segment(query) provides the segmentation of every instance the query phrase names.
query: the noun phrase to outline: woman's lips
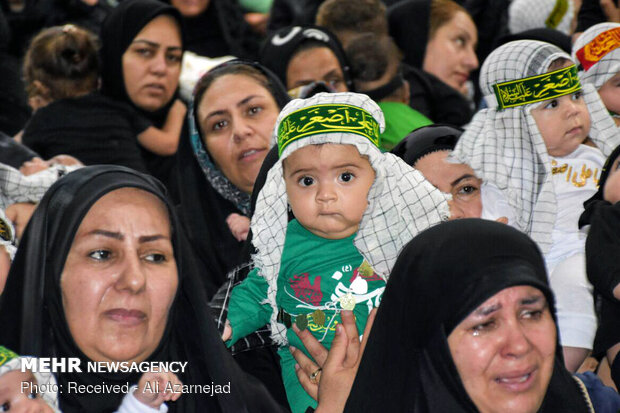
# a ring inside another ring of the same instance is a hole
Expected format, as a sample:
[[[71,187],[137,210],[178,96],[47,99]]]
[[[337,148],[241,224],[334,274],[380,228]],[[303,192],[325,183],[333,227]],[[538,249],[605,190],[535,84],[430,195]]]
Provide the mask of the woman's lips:
[[[495,378],[495,382],[499,385],[504,389],[511,392],[521,392],[526,391],[530,389],[534,382],[537,370],[536,368],[532,368],[525,371],[517,372],[511,372],[502,375]]]
[[[146,320],[146,314],[139,310],[133,310],[127,309],[117,308],[110,310],[106,311],[104,314],[107,318],[111,320],[126,326],[135,326],[140,324]]]
[[[251,162],[259,158],[266,150],[264,149],[258,149],[252,148],[254,149],[249,149],[241,152],[241,153],[238,159],[243,162]]]

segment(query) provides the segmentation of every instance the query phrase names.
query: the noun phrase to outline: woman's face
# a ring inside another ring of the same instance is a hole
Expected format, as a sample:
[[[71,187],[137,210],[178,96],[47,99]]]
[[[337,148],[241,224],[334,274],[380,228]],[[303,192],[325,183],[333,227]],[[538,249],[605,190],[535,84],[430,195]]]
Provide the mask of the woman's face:
[[[556,345],[556,328],[544,295],[536,288],[529,286],[516,286],[502,290],[486,301],[464,319],[449,335],[448,342],[451,354],[465,389],[473,402],[481,413],[498,412],[509,412],[532,413],[537,412],[544,398],[553,370]]]
[[[414,167],[420,171],[429,182],[441,191],[452,195],[452,201],[450,202],[451,214],[451,219],[462,218],[480,218],[482,211],[482,204],[480,191],[482,182],[476,175],[469,165],[461,163],[452,163],[447,161],[450,151],[444,150],[430,153],[422,157],[415,163]]]
[[[171,0],[171,5],[177,9],[185,17],[194,17],[200,14],[206,10],[210,4],[210,0]]]
[[[453,18],[437,29],[433,36],[428,42],[423,63],[423,69],[437,77],[445,83],[462,93],[467,93],[467,81],[471,72],[477,68],[479,64],[475,51],[478,39],[476,26],[472,20],[466,13],[460,11],[455,14]]]
[[[239,74],[227,74],[216,79],[202,97],[197,110],[198,120],[206,148],[219,169],[233,184],[246,193],[251,193],[262,164],[270,148],[271,135],[279,113],[279,108],[274,98],[268,90],[255,79],[247,75]]]
[[[152,112],[160,109],[170,102],[177,88],[181,69],[182,53],[182,47],[180,31],[175,19],[167,15],[160,15],[148,23],[135,37],[122,57],[122,66],[125,89],[131,101],[138,107],[144,110]]]
[[[287,89],[290,90],[313,82],[322,81],[331,86],[336,92],[344,92],[348,91],[345,81],[343,72],[339,60],[329,47],[312,47],[314,48],[304,50],[296,54],[290,61],[287,68]]]
[[[152,354],[161,340],[178,284],[177,268],[172,246],[170,222],[166,207],[157,197],[144,191],[132,188],[123,188],[111,192],[100,198],[88,212],[80,224],[67,257],[60,281],[65,315],[73,339],[82,352],[93,361],[143,361]]]

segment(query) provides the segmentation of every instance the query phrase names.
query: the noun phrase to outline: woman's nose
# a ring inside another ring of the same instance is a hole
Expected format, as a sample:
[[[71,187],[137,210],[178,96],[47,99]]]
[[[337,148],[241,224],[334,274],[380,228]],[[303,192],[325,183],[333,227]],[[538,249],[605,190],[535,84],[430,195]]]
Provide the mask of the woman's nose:
[[[449,200],[448,203],[450,210],[450,218],[451,220],[456,219],[460,219],[465,217],[465,213],[461,206],[460,207],[459,203],[454,200]]]
[[[233,138],[236,143],[240,143],[244,140],[252,135],[253,131],[248,122],[244,120],[234,120],[233,123]]]
[[[163,76],[166,72],[167,68],[166,57],[164,53],[156,53],[156,54],[149,63],[151,63],[149,67],[152,73]]]
[[[527,354],[531,349],[531,343],[527,335],[527,331],[518,323],[513,323],[513,324],[505,326],[502,333],[505,335],[502,350],[502,356],[507,357],[519,358]]]
[[[473,47],[471,47],[466,50],[463,62],[464,65],[471,70],[476,70],[479,66],[479,62],[477,56]]]
[[[146,285],[146,276],[141,258],[140,258],[137,253],[126,256],[122,260],[119,277],[115,285],[116,289],[120,291],[128,291],[134,294],[143,291]]]

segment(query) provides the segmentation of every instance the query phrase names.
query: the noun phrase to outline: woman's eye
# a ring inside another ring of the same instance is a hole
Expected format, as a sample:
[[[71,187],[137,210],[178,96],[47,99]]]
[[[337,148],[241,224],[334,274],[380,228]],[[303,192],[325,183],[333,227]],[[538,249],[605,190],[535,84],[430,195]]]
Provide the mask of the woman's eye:
[[[180,54],[171,54],[167,55],[167,60],[172,63],[174,64],[178,64],[181,63],[182,59],[182,55]]]
[[[314,183],[314,179],[308,176],[305,176],[301,178],[298,181],[301,186],[306,187],[310,186]]]
[[[455,44],[460,47],[464,47],[466,43],[466,41],[464,37],[463,37],[460,36],[455,39]]]
[[[102,261],[110,258],[111,254],[111,252],[106,250],[97,250],[89,253],[89,257],[93,259],[98,261]]]
[[[137,48],[139,49],[135,49],[136,53],[144,57],[149,57],[153,55],[154,54],[153,50],[152,50],[148,48]]]
[[[248,109],[248,114],[253,115],[255,115],[261,112],[262,111],[262,107],[258,106],[255,106]]]
[[[472,185],[466,185],[462,187],[461,187],[458,192],[459,194],[470,195],[478,191],[478,188]]]
[[[538,320],[542,317],[543,311],[544,310],[528,310],[523,312],[522,316],[527,319]]]
[[[154,263],[162,263],[167,261],[167,259],[165,255],[164,254],[154,253],[155,254],[150,254],[145,257],[146,261]]]
[[[472,327],[471,330],[475,335],[488,331],[494,328],[496,324],[494,320],[490,320],[483,323],[478,324]]]
[[[214,123],[211,129],[216,131],[225,128],[228,124],[229,123],[225,120],[221,120]]]
[[[353,181],[354,176],[352,173],[348,172],[345,172],[341,174],[339,178],[341,182],[350,182],[352,179]]]

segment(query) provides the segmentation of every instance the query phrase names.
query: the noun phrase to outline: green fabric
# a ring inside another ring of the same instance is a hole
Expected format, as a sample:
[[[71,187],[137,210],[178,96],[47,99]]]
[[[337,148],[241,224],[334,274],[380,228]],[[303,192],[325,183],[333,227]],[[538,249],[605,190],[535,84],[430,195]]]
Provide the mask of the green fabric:
[[[18,356],[19,355],[14,352],[3,346],[0,346],[0,366],[4,365],[6,363],[12,359],[18,357]]]
[[[579,80],[577,67],[574,65],[547,73],[535,76],[494,84],[493,87],[498,104],[498,110],[539,102],[571,94],[581,89]]]
[[[368,111],[356,106],[345,104],[318,104],[297,110],[287,115],[279,124],[277,133],[278,137],[278,152],[280,156],[284,149],[293,141],[309,136],[330,133],[349,133],[364,137],[379,148],[380,130],[380,125]]]
[[[354,313],[359,331],[363,332],[370,309],[379,306],[381,296],[385,287],[385,281],[372,271],[366,264],[362,266],[363,258],[353,243],[355,235],[339,240],[330,240],[314,235],[303,227],[296,219],[288,224],[282,259],[276,298],[278,306],[293,316],[306,315],[308,322],[308,329],[329,349],[335,335],[335,325],[341,320],[336,310],[324,310],[326,317],[323,327],[314,323],[312,314],[317,308],[332,303],[336,309],[340,309],[338,298],[351,291],[356,300]],[[229,345],[268,322],[272,312],[271,307],[267,304],[259,304],[267,298],[267,282],[259,276],[256,271],[252,271],[246,280],[232,290],[228,316],[233,330],[233,336]],[[314,407],[315,403],[305,392],[297,380],[294,368],[295,363],[287,348],[279,350],[284,383],[293,413],[305,412],[309,405]],[[302,350],[309,356],[302,343],[292,329],[288,329],[287,334],[289,344]]]
[[[407,135],[415,129],[425,126],[433,124],[431,120],[409,106],[405,104],[397,102],[379,102],[378,104],[385,116],[386,126],[385,130],[380,139],[382,150],[389,151],[395,146]]]
[[[239,0],[239,3],[243,9],[249,12],[269,13],[273,2],[273,0]]]

